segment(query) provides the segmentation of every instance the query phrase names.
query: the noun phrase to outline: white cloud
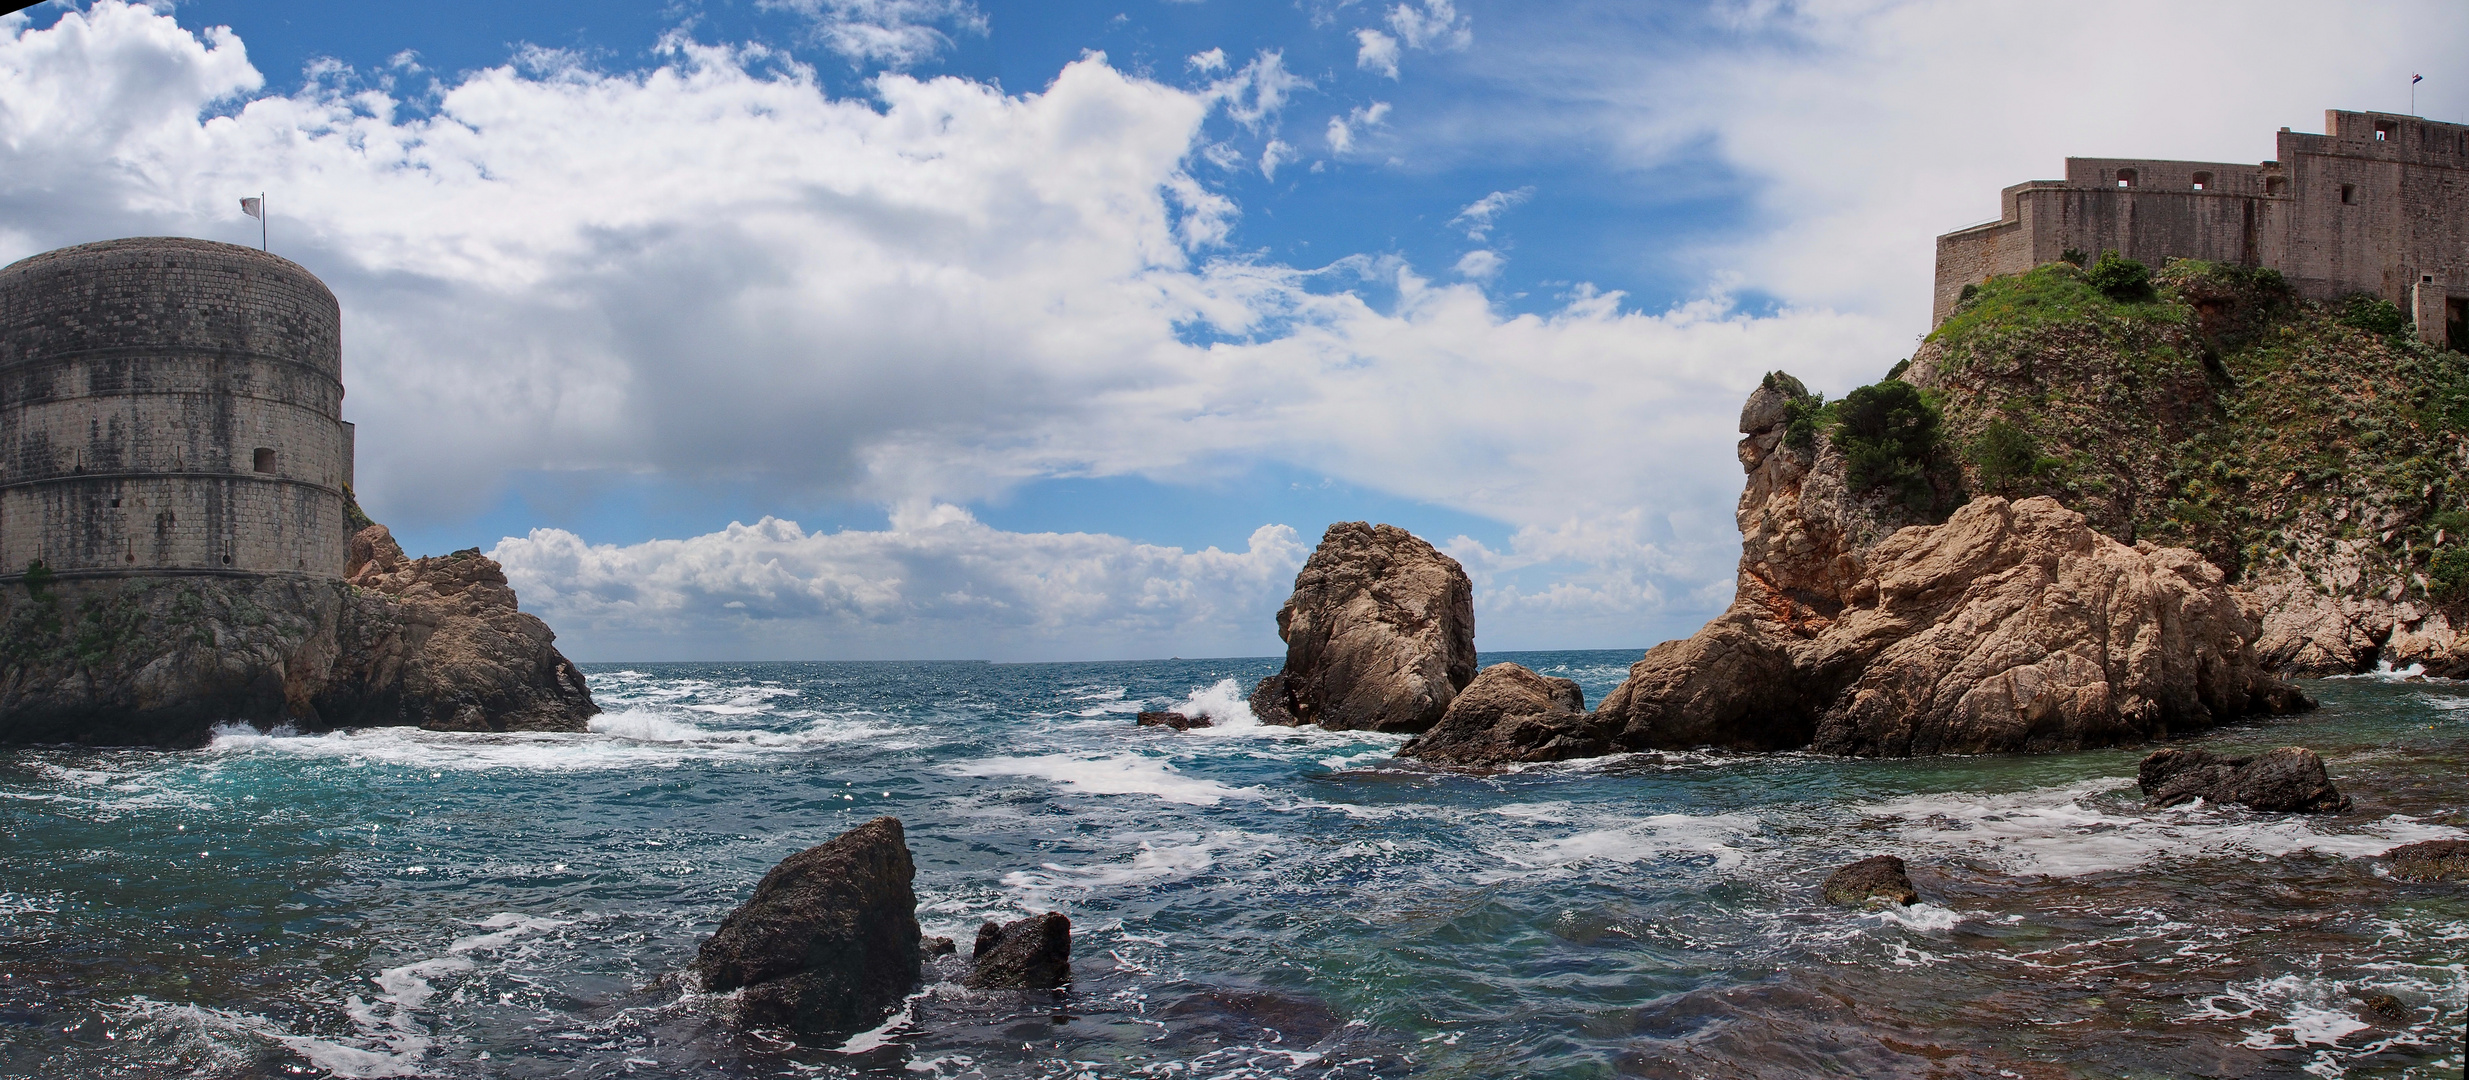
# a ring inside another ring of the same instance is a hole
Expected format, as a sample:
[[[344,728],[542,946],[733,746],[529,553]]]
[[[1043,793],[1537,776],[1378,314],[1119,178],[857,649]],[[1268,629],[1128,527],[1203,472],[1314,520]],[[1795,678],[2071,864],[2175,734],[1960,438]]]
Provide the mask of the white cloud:
[[[899,70],[931,59],[953,43],[942,27],[982,35],[988,32],[987,18],[968,0],[759,0],[760,7],[795,11],[812,19],[821,41],[856,65],[879,64]]]
[[[1204,73],[1224,70],[1229,63],[1223,48],[1214,47],[1203,52],[1194,54],[1187,58],[1187,64],[1195,70]]]
[[[1299,159],[1299,154],[1292,145],[1277,139],[1272,139],[1266,145],[1260,158],[1260,170],[1264,178],[1273,180],[1277,168],[1282,164]]]
[[[796,523],[769,518],[700,536],[623,546],[592,544],[564,530],[542,529],[502,541],[489,553],[504,565],[526,608],[549,620],[573,649],[596,655],[624,655],[631,646],[665,657],[693,650],[714,657],[778,658],[912,656],[924,645],[936,655],[998,659],[1046,659],[1156,655],[1162,641],[1190,655],[1256,655],[1276,648],[1274,628],[1259,617],[1282,601],[1310,547],[1290,527],[1262,526],[1241,551],[1186,551],[1087,533],[1017,533],[994,529],[950,505],[922,505],[895,512],[884,530],[806,533]]]
[[[1449,222],[1450,226],[1461,227],[1468,238],[1479,242],[1485,240],[1496,219],[1507,210],[1531,200],[1535,188],[1528,186],[1509,191],[1494,191],[1461,209]]]
[[[1375,29],[1363,28],[1355,32],[1358,43],[1357,65],[1359,69],[1376,72],[1392,79],[1399,78],[1399,43],[1394,37]]]
[[[1466,252],[1455,264],[1454,269],[1460,275],[1471,280],[1488,281],[1497,275],[1505,263],[1505,259],[1494,251],[1483,249]]]
[[[1352,108],[1345,117],[1331,116],[1327,129],[1327,138],[1333,153],[1344,154],[1354,148],[1357,131],[1383,124],[1391,110],[1390,103],[1375,101],[1369,105]]]
[[[1456,13],[1452,0],[1424,0],[1420,8],[1412,3],[1403,3],[1389,9],[1387,24],[1408,47],[1434,51],[1462,51],[1472,44],[1471,18]]]
[[[370,508],[399,522],[468,511],[496,500],[511,470],[729,478],[776,489],[911,507],[964,502],[1047,477],[1145,476],[1173,482],[1267,463],[1516,525],[1510,559],[1553,536],[1611,535],[1551,583],[1531,584],[1535,564],[1502,565],[1484,641],[1494,649],[1558,631],[1587,602],[1644,627],[1728,576],[1736,548],[1726,509],[1739,486],[1729,418],[1762,371],[1781,366],[1822,382],[1881,367],[1900,347],[1875,321],[1798,309],[1751,319],[1717,295],[1651,314],[1580,286],[1557,311],[1504,316],[1474,284],[1435,285],[1395,259],[1353,258],[1305,269],[1218,250],[1239,210],[1184,170],[1215,155],[1199,132],[1212,108],[1265,127],[1298,85],[1273,52],[1199,93],[1129,77],[1092,55],[1030,95],[954,78],[878,77],[870,100],[831,98],[808,71],[739,50],[671,39],[657,68],[614,75],[547,53],[443,87],[426,116],[340,77],[270,97],[228,33],[190,34],[145,8],[102,0],[40,32],[0,23],[0,260],[103,236],[166,233],[254,239],[235,194],[272,193],[275,247],[328,280],[344,303],[347,415],[360,423],[360,487]],[[1025,539],[931,514],[899,517],[878,540],[702,538],[618,549],[628,573],[685,575],[711,552],[823,551],[781,560],[784,596],[822,596],[850,565],[942,537],[972,536],[982,581],[1047,581],[1073,558],[1197,575],[1196,611],[1248,610],[1263,627],[1286,583],[1256,595],[1120,538]],[[1093,608],[1058,591],[901,591],[901,620],[865,624],[856,606],[773,609],[738,585],[714,586],[715,606],[903,655],[935,655],[963,623],[1070,651],[1068,626],[1142,627],[1137,588],[1109,583]],[[660,633],[718,633],[685,585],[654,603],[618,574],[547,569],[535,548],[504,548],[525,575],[525,600],[611,630],[635,612]],[[1191,623],[1146,647],[1191,654],[1218,632]],[[1396,301],[1380,309],[1360,295],[1366,282]],[[1273,137],[1263,173],[1293,151]],[[762,560],[728,555],[740,579]]]

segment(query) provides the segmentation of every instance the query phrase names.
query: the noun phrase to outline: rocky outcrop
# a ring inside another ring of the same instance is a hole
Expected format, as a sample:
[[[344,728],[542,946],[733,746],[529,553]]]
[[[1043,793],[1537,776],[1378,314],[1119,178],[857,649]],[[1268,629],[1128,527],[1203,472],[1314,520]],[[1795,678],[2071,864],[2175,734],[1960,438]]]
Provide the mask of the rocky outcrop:
[[[2224,758],[2196,748],[2163,748],[2144,758],[2138,769],[2138,785],[2152,806],[2167,807],[2199,799],[2214,803],[2235,803],[2266,812],[2331,812],[2347,810],[2352,802],[2331,782],[2320,757],[2310,749],[2285,746],[2251,758]]]
[[[1615,749],[1722,747],[1773,749],[1809,745],[1826,752],[1870,756],[2060,750],[2132,743],[2199,729],[2253,714],[2292,711],[2312,705],[2296,689],[2266,674],[2251,648],[2260,628],[2217,570],[2190,550],[2116,543],[2052,499],[1976,498],[1940,524],[1894,525],[1909,516],[1893,505],[1846,490],[1841,458],[1823,433],[1809,433],[1807,446],[1787,446],[1797,383],[1771,376],[1743,408],[1740,458],[1750,478],[1737,512],[1744,540],[1734,604],[1696,636],[1652,649],[1596,710],[1596,723]]]
[[[1829,904],[1850,907],[1867,907],[1881,902],[1905,905],[1917,903],[1920,897],[1910,882],[1905,862],[1897,856],[1881,855],[1859,860],[1834,872],[1823,884],[1822,893]]]
[[[729,914],[701,949],[691,967],[711,992],[738,991],[737,1014],[742,1022],[820,1036],[841,1036],[875,1027],[921,982],[923,937],[915,914],[914,865],[900,821],[884,816],[784,860],[762,878],[750,899]]]
[[[1453,699],[1474,677],[1472,586],[1461,565],[1420,539],[1394,526],[1342,521],[1331,526],[1297,577],[1295,591],[1277,615],[1278,632],[1288,647],[1284,669],[1258,683],[1249,702],[1263,724],[1315,724],[1328,729],[1420,733],[1438,723]]]
[[[964,985],[979,989],[1052,989],[1070,982],[1070,920],[1060,913],[1050,912],[999,925],[988,921],[978,931],[971,971]]]
[[[1136,721],[1138,726],[1164,727],[1179,731],[1213,726],[1213,720],[1209,715],[1192,716],[1176,711],[1142,711],[1137,714]]]
[[[381,525],[356,535],[348,580],[280,576],[133,577],[47,581],[35,575],[0,590],[0,742],[77,742],[108,745],[190,746],[204,743],[217,723],[290,724],[309,730],[357,726],[414,725],[444,730],[582,730],[596,710],[581,675],[553,646],[553,634],[538,618],[520,612],[500,566],[474,550],[436,559],[407,560]]]
[[[2405,845],[2387,852],[2384,857],[2391,861],[2391,871],[2394,877],[2414,881],[2469,881],[2469,840],[2434,840]]]
[[[321,698],[320,712],[350,717],[353,725],[408,725],[440,730],[578,730],[595,711],[582,675],[553,647],[554,635],[541,619],[518,610],[516,597],[499,565],[473,548],[440,557],[408,559],[383,525],[371,525],[353,537],[347,581],[361,591],[343,623],[336,677]]]
[[[1438,725],[1402,746],[1399,754],[1439,764],[1475,766],[1554,761],[1599,755],[1607,751],[1607,742],[1585,710],[1582,691],[1572,679],[1543,676],[1518,664],[1505,662],[1485,668],[1453,699]]]

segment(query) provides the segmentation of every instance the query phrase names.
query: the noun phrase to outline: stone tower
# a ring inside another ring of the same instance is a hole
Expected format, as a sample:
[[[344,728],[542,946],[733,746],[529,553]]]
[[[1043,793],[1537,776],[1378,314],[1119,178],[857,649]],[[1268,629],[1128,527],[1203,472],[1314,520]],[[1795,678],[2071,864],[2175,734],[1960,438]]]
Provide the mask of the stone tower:
[[[353,430],[340,419],[339,307],[332,293],[302,266],[255,249],[203,240],[158,237],[113,240],[58,249],[0,268],[0,580],[15,580],[37,562],[62,578],[207,575],[342,576],[348,552],[346,489],[352,480]]]

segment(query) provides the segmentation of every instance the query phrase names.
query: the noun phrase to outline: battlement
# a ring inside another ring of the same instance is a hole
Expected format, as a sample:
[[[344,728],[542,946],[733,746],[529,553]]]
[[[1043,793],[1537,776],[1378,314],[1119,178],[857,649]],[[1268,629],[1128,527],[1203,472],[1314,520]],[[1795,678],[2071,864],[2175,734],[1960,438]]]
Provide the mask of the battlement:
[[[2068,157],[2063,180],[2031,180],[2002,190],[2000,219],[1939,236],[1932,325],[1951,316],[1964,286],[2057,260],[2068,250],[2095,253],[2112,249],[2156,267],[2175,257],[2278,269],[2302,295],[2319,300],[2363,292],[2387,298],[2412,315],[2424,340],[2469,349],[2469,127],[2386,113],[2326,110],[2323,134],[2279,132],[2276,160],[2252,164],[2149,159]]]

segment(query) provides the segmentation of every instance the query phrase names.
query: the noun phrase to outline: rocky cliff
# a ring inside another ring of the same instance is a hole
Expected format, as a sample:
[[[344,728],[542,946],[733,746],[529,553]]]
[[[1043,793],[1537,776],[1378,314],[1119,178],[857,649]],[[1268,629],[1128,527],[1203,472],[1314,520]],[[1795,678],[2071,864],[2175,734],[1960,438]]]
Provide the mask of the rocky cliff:
[[[2193,548],[2222,569],[2262,616],[2256,654],[2269,668],[2314,676],[2419,662],[2436,675],[2469,675],[2469,643],[2459,634],[2469,604],[2469,489],[2469,356],[2419,343],[2390,304],[2364,297],[2333,305],[2302,302],[2272,273],[2182,260],[2164,268],[2143,289],[2098,288],[2097,275],[2060,262],[1982,285],[1916,352],[1901,377],[1932,394],[1942,411],[1946,454],[1969,491],[2009,496],[2047,495],[2082,513],[2107,535]]]
[[[257,576],[48,580],[38,572],[0,591],[0,742],[82,742],[96,745],[201,745],[217,724],[291,725],[304,729],[407,724],[445,730],[581,730],[596,711],[580,673],[553,647],[553,633],[537,618],[520,612],[499,566],[474,550],[440,558],[408,560],[381,525],[355,535],[347,580]]]

